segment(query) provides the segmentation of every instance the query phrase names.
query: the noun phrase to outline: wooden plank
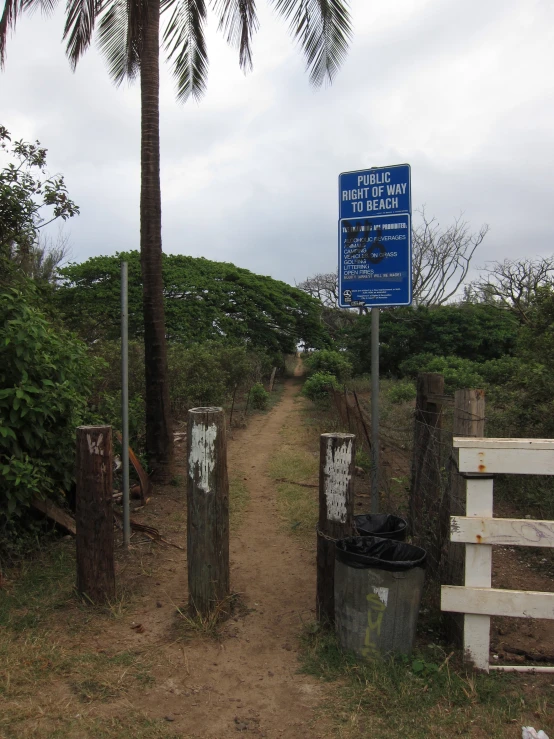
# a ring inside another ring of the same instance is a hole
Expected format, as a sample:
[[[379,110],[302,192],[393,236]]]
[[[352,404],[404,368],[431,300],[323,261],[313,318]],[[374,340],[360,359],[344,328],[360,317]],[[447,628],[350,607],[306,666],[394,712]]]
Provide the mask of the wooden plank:
[[[490,665],[490,670],[511,672],[530,673],[554,673],[554,666],[539,666],[517,665]]]
[[[488,671],[490,644],[490,616],[471,614],[466,611],[464,618],[464,657],[478,669]],[[467,544],[465,548],[465,587],[491,588],[492,559],[492,546]],[[466,512],[468,518],[487,516],[493,516],[493,479],[466,479]]]
[[[554,439],[516,438],[491,438],[477,437],[473,438],[459,437],[454,436],[453,443],[453,447],[461,449],[463,448],[496,449],[522,449],[547,450],[554,451]]]
[[[457,542],[466,542],[475,545],[482,545],[486,544],[495,545],[524,546],[543,547],[550,548],[554,547],[554,521],[548,521],[520,519],[478,518],[452,516],[451,521],[451,540]]]
[[[459,447],[458,468],[460,472],[496,474],[498,473],[554,475],[554,449],[534,447],[521,448],[516,446],[499,448],[479,446],[470,448]]]
[[[34,498],[31,503],[32,507],[36,509],[52,520],[71,534],[75,536],[76,534],[76,523],[74,518],[68,513],[48,499],[42,500]]]
[[[550,593],[531,591],[516,591],[487,588],[445,586],[441,587],[441,610],[482,615],[528,618],[554,619],[554,593]]]

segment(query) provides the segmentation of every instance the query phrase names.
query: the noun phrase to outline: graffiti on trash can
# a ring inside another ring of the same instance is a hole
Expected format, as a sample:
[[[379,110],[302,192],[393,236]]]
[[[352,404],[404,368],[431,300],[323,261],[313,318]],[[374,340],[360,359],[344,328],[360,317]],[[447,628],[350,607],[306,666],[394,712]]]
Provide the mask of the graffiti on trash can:
[[[378,656],[379,652],[374,640],[374,638],[380,636],[382,621],[387,605],[388,589],[384,588],[374,588],[375,592],[367,594],[366,599],[368,603],[367,625],[365,634],[364,645],[362,649],[362,656],[367,657],[373,657]]]

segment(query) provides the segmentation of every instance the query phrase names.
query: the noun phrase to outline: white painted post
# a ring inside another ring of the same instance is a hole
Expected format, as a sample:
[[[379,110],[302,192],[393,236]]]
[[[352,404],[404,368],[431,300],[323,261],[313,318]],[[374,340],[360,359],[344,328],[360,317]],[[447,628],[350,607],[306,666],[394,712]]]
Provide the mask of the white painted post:
[[[479,669],[489,672],[490,626],[490,615],[464,614],[464,656],[466,660],[471,662]],[[466,544],[465,551],[465,587],[491,588],[492,561],[492,546],[481,544]],[[466,476],[466,517],[493,517],[493,477],[472,477]]]
[[[219,607],[229,594],[230,588],[229,561],[229,509],[225,417],[223,409],[218,407],[189,409],[188,425],[187,548],[189,596],[189,603],[192,613],[207,614]]]
[[[354,502],[353,497],[353,479],[355,456],[355,435],[346,433],[328,433],[320,436],[319,507],[319,514],[317,548],[317,577],[316,606],[317,616],[320,621],[333,624],[334,620],[334,589],[335,539],[351,536],[354,532],[353,521]]]

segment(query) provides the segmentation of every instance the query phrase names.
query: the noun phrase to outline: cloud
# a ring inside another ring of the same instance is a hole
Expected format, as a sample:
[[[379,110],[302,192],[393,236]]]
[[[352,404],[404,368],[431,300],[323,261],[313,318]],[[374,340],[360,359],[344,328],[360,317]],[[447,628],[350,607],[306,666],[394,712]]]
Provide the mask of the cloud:
[[[539,0],[401,0],[386,4],[354,0],[352,9],[355,36],[347,59],[333,86],[311,90],[300,50],[290,41],[286,26],[265,4],[260,6],[261,29],[254,42],[254,72],[246,76],[239,70],[236,50],[228,49],[211,18],[209,34],[210,72],[207,95],[201,103],[175,103],[173,79],[163,65],[161,98],[163,249],[223,260],[290,282],[336,266],[337,176],[342,171],[406,162],[412,164],[413,206],[424,204],[445,226],[461,213],[476,231],[485,221],[492,228],[474,262],[552,253],[553,230],[548,208],[554,197],[552,177],[554,98],[550,77],[554,59],[554,4]],[[74,259],[138,247],[140,176],[140,98],[138,86],[113,87],[98,51],[90,49],[73,75],[60,44],[63,16],[61,9],[51,18],[23,17],[9,43],[6,69],[0,76],[3,122],[16,137],[37,138],[48,148],[50,169],[63,172],[72,196],[81,206],[82,215],[71,223]]]

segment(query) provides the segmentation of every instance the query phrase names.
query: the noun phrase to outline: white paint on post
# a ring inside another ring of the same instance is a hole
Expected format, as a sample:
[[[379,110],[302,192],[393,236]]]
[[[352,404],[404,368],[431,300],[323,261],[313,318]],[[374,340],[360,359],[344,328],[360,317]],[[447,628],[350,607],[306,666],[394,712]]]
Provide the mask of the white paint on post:
[[[350,483],[350,468],[352,460],[352,443],[349,439],[336,448],[333,455],[333,439],[328,437],[324,471],[324,492],[327,510],[327,520],[345,524],[347,517],[347,507],[346,502],[348,487]]]
[[[90,454],[94,454],[102,456],[104,455],[103,440],[103,434],[99,434],[97,441],[92,440],[90,433],[86,435],[89,452]]]
[[[373,592],[377,595],[379,599],[383,604],[383,605],[387,606],[389,593],[389,589],[384,587],[379,587],[373,586],[372,588]]]
[[[190,441],[189,464],[189,477],[194,478],[198,470],[198,480],[197,487],[207,493],[211,492],[210,487],[210,476],[215,467],[215,441],[217,434],[217,428],[215,424],[204,426],[195,423],[192,427],[192,437]]]

